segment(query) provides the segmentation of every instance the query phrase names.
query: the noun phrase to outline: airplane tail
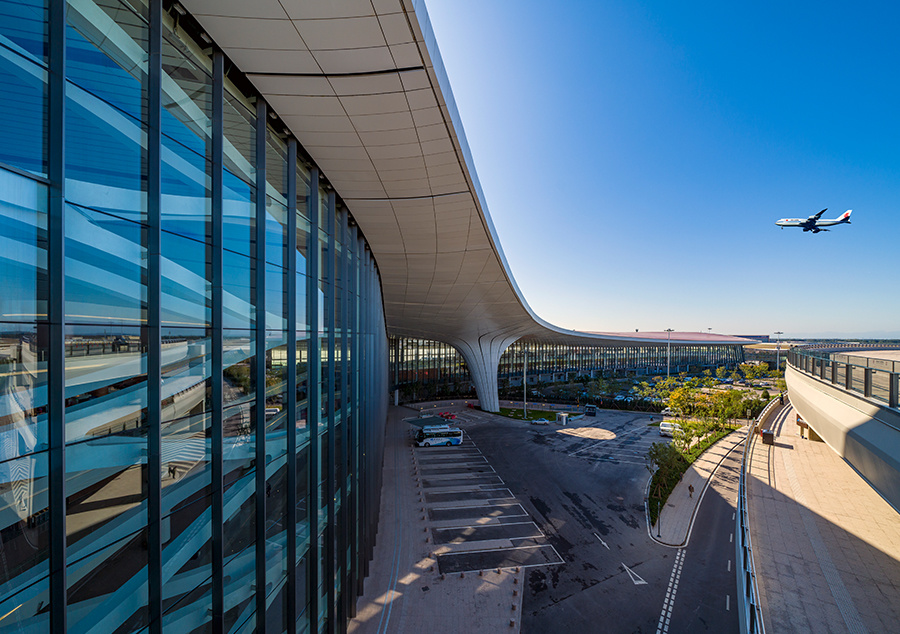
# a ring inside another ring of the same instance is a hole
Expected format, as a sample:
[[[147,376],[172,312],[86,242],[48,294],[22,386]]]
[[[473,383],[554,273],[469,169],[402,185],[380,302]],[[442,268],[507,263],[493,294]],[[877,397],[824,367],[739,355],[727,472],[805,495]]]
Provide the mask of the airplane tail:
[[[852,211],[853,210],[847,210],[845,213],[840,216],[838,220],[841,222],[850,223],[850,218]]]

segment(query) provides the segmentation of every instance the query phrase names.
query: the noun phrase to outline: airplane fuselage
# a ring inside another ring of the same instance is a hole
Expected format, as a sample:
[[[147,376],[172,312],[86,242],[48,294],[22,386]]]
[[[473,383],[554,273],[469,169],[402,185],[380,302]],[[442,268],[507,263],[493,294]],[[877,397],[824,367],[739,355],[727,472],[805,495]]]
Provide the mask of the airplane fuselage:
[[[798,227],[802,228],[804,232],[810,232],[816,233],[828,230],[823,228],[843,224],[850,224],[850,217],[853,210],[848,210],[838,218],[821,220],[820,217],[825,210],[822,211],[806,219],[796,218],[788,218],[777,220],[776,225],[782,227]]]

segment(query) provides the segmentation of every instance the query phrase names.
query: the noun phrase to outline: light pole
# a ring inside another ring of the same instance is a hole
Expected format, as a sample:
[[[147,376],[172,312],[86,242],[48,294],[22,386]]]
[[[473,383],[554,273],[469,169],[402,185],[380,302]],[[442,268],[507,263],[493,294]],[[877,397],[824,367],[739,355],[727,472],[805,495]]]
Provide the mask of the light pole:
[[[667,380],[670,376],[670,333],[673,332],[673,329],[669,328],[665,330],[667,333]]]
[[[527,419],[527,353],[527,349],[523,346],[524,355],[523,372],[523,407],[524,419]]]
[[[780,340],[779,336],[785,333],[778,331],[774,333],[776,336],[776,371],[780,371]]]

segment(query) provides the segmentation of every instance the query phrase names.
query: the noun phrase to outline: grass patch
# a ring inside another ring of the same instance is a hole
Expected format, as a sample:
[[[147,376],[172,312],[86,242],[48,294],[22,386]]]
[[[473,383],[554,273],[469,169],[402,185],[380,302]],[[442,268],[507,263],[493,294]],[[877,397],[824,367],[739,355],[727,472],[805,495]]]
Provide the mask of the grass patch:
[[[727,427],[721,430],[712,432],[683,452],[676,448],[673,444],[655,442],[648,453],[648,457],[657,467],[651,479],[648,502],[651,527],[656,524],[660,510],[666,503],[669,496],[681,479],[684,473],[697,458],[708,448],[738,428],[736,427]]]
[[[655,427],[659,427],[660,423],[661,422],[651,422],[647,424],[649,425],[647,426]]]
[[[509,418],[520,420],[534,420],[543,418],[555,422],[557,411],[547,411],[529,408],[527,418],[523,416],[523,410],[518,408],[508,408],[500,407],[500,414]]]

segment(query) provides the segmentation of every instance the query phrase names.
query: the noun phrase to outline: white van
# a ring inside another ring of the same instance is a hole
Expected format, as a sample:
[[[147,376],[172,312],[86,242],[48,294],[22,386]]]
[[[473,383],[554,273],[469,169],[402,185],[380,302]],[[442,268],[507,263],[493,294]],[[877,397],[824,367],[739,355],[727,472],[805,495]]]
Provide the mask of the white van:
[[[664,421],[660,423],[659,428],[659,432],[660,436],[665,436],[674,437],[675,433],[679,433],[683,430],[680,425],[676,423]]]

